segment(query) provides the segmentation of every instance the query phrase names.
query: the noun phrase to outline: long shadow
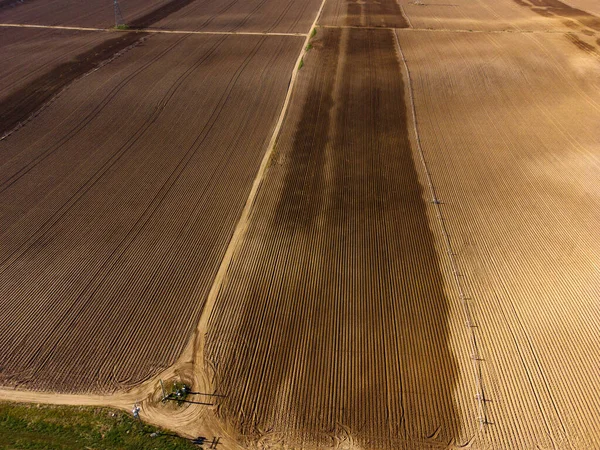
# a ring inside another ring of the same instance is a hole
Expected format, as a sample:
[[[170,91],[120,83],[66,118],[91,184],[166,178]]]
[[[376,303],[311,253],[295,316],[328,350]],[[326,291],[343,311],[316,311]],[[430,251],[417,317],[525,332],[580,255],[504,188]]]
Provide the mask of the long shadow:
[[[143,38],[148,33],[138,32],[130,32],[128,33],[119,33],[118,37],[107,40],[90,49],[75,56],[69,61],[61,64],[32,80],[21,88],[3,99],[0,103],[0,137],[13,129],[41,107],[59,92],[78,78],[92,70],[121,51]],[[131,28],[145,28],[190,4],[195,0],[174,0],[129,23]]]
[[[340,440],[355,440],[365,448],[409,448],[416,441],[447,445],[455,441],[461,428],[453,395],[457,377],[456,361],[448,346],[448,301],[444,292],[444,283],[409,142],[404,90],[392,32],[381,30],[322,30],[322,35],[313,45],[318,57],[306,64],[313,74],[303,95],[304,107],[299,118],[289,113],[279,145],[282,164],[273,166],[263,184],[243,247],[233,265],[208,327],[207,354],[213,365],[217,390],[228,397],[219,401],[219,412],[250,439],[274,439],[278,444],[331,446]]]

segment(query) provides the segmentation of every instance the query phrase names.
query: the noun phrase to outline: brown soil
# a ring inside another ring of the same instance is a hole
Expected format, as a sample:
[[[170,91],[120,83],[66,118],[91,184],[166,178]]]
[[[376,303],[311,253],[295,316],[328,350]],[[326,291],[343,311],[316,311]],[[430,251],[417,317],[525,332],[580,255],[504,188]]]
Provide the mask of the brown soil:
[[[94,33],[78,31],[22,28],[7,28],[0,28],[0,54],[3,63],[0,67],[0,102],[4,98],[41,75],[61,64],[69,61],[73,58],[98,44],[115,36],[108,33]]]
[[[233,262],[214,309],[207,335],[207,363],[214,373],[214,388],[228,396],[219,401],[219,415],[234,424],[248,439],[294,446],[331,446],[337,440],[353,440],[362,448],[401,447],[420,440],[432,445],[453,442],[459,430],[455,401],[456,363],[448,348],[447,300],[425,208],[422,188],[417,179],[408,133],[404,89],[392,31],[320,30],[300,74],[299,85],[278,141],[276,155],[259,192],[245,238]]]
[[[76,79],[92,70],[122,51],[140,41],[147,34],[141,33],[119,33],[117,37],[107,40],[88,50],[76,56],[70,61],[58,65],[24,85],[19,90],[4,98],[0,102],[0,136],[10,131],[17,125],[25,120],[49,100]],[[145,28],[182,8],[194,0],[171,0],[170,2],[130,22],[130,26],[134,28]]]
[[[596,31],[600,31],[600,18],[597,17],[587,12],[568,5],[558,0],[513,0],[520,5],[528,7],[534,12],[545,17],[557,17],[566,19],[571,23],[570,21],[574,21],[583,26]]]
[[[75,56],[69,61],[56,65],[50,70],[40,75],[7,96],[0,101],[0,136],[10,131],[18,124],[26,119],[65,87],[78,78],[92,70],[113,56],[141,39],[145,35],[138,33],[119,33],[115,38],[109,39],[82,53]]]
[[[0,23],[40,24],[45,25],[64,25],[86,27],[109,27],[114,26],[114,13],[112,1],[98,0],[88,0],[84,1],[74,0],[4,0],[0,5]],[[145,16],[152,15],[154,11],[167,5],[188,4],[187,0],[120,0],[119,3],[124,20],[128,23],[139,20]]]
[[[600,358],[597,329],[599,276],[597,262],[600,249],[597,237],[600,226],[599,152],[600,82],[600,63],[594,55],[576,49],[562,34],[527,34],[415,33],[399,31],[400,43],[406,55],[413,82],[419,132],[424,151],[438,195],[466,296],[474,312],[475,334],[478,339],[489,423],[479,430],[473,417],[462,422],[465,428],[472,426],[472,448],[498,449],[531,448],[586,449],[600,446],[596,361]],[[457,389],[456,402],[466,394]]]
[[[375,27],[381,27],[404,28],[409,26],[402,13],[398,2],[394,0],[330,0],[326,1],[322,16],[319,21],[319,25],[334,26]]]
[[[224,447],[355,448],[600,449],[600,398],[596,364],[600,358],[598,288],[600,185],[600,70],[597,34],[557,2],[444,0],[400,2],[414,29],[395,30],[354,29],[383,23],[374,11],[347,28],[348,4],[326,2],[327,18],[343,29],[319,29],[297,78],[285,120],[279,113],[302,38],[159,35],[74,84],[30,124],[0,144],[0,354],[0,383],[6,386],[61,391],[119,392],[109,397],[0,389],[1,398],[62,403],[107,404],[129,409],[134,401],[141,401],[143,418],[190,436],[213,434],[224,437]],[[225,394],[212,406],[192,404],[179,409],[159,403],[158,377],[188,379],[198,391]],[[215,15],[238,30],[259,22],[268,3],[231,4],[241,16]],[[276,10],[286,27],[294,6]],[[194,3],[173,14],[182,20]]]
[[[306,33],[314,19],[315,14],[321,4],[321,0],[298,0],[290,1],[268,0],[226,0],[217,2],[209,0],[197,0],[175,14],[171,14],[163,20],[156,22],[153,28],[205,31],[234,32],[299,32]]]
[[[1,322],[0,378],[3,385],[68,392],[108,392],[133,386],[172,364],[182,351],[196,325],[207,294],[251,186],[285,95],[290,72],[303,40],[295,37],[242,37],[183,35],[163,35],[155,37],[76,83],[31,123],[0,144],[1,226],[0,287],[4,313]]]
[[[471,31],[506,31],[513,32],[532,31],[545,32],[572,31],[573,24],[578,25],[573,20],[546,12],[546,7],[536,6],[526,0],[499,0],[495,1],[483,0],[454,0],[450,1],[440,0],[429,0],[418,2],[407,0],[400,0],[403,10],[414,28]],[[540,5],[543,0],[538,0]]]

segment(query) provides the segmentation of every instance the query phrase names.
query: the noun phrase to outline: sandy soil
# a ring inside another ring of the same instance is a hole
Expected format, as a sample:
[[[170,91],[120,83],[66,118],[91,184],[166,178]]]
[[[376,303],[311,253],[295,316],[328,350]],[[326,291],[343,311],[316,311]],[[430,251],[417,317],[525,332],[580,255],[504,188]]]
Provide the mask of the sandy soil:
[[[600,3],[594,0],[563,0],[563,3],[595,15],[600,17]]]
[[[458,30],[501,31],[519,32],[528,31],[563,32],[576,30],[581,27],[581,22],[599,20],[590,16],[584,11],[574,10],[565,3],[555,0],[499,0],[495,1],[483,0],[425,0],[421,1],[401,0],[400,3],[412,26],[416,28],[424,28]]]

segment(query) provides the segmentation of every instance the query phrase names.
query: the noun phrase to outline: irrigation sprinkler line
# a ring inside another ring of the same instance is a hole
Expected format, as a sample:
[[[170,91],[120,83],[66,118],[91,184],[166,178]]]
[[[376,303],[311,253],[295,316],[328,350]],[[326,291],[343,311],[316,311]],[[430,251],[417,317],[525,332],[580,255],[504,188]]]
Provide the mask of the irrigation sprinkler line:
[[[54,25],[22,24],[8,23],[0,23],[0,27],[50,29],[101,32],[132,33],[179,34],[216,35],[265,36],[281,36],[306,37],[310,34],[298,32],[271,32],[249,31],[208,31],[176,30],[149,28],[102,28]],[[431,28],[424,28],[414,27],[410,21],[410,18],[404,12],[404,16],[411,27],[405,28],[381,27],[358,26],[346,25],[317,25],[315,22],[311,29],[315,28],[338,29],[385,30],[397,32],[425,32],[448,33],[504,34],[545,34],[574,35],[585,34],[580,31],[568,30],[525,30],[521,29],[513,30],[483,30],[461,29]]]
[[[397,46],[407,75],[408,89],[410,99],[412,116],[416,142],[419,155],[426,177],[431,196],[431,201],[434,206],[436,214],[444,239],[446,249],[450,262],[452,271],[463,307],[463,311],[465,316],[466,325],[469,331],[472,353],[471,357],[473,364],[476,392],[475,398],[477,399],[479,410],[479,421],[482,426],[489,423],[488,419],[484,387],[482,378],[481,361],[477,340],[474,329],[475,325],[473,321],[472,314],[460,278],[458,267],[452,247],[450,237],[441,211],[440,204],[424,154],[417,126],[417,119],[413,91],[412,81],[406,59],[400,44],[397,33],[394,31]]]

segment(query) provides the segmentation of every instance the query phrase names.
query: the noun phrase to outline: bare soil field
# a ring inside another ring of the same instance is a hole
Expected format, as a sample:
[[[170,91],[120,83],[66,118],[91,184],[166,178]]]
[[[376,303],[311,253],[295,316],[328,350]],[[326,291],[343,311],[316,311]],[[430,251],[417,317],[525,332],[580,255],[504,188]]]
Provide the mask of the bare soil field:
[[[0,98],[0,138],[31,118],[33,114],[71,83],[115,57],[121,52],[139,42],[146,35],[139,33],[120,33],[113,35],[102,32],[77,32],[58,30],[35,30],[23,28],[0,28],[0,35],[4,34],[7,38],[5,44],[0,47],[0,57],[6,56],[6,62],[3,94]],[[15,39],[27,35],[26,31],[34,34],[32,41]],[[70,52],[68,46],[73,47]],[[54,35],[59,37],[53,40]]]
[[[401,10],[400,4],[395,0],[326,0],[322,14],[319,20],[320,25],[328,26],[375,27],[384,27],[403,28],[409,25]]]
[[[570,6],[587,12],[596,16],[600,16],[600,3],[594,0],[563,0],[563,4],[564,3]]]
[[[600,61],[592,54],[572,45],[569,34],[419,33],[397,31],[412,77],[420,140],[437,194],[464,288],[464,294],[472,308],[485,389],[488,424],[472,440],[472,448],[571,448],[584,449],[600,447],[600,386],[597,375],[597,362],[600,358],[599,323],[600,274],[598,264],[600,252]]]
[[[100,0],[0,0],[0,23],[9,23],[76,26],[83,27],[112,27],[115,23],[113,5],[112,1]],[[170,3],[188,4],[190,0],[119,0],[121,12],[126,22],[136,21],[151,13],[155,10]]]
[[[574,8],[565,3],[558,0],[497,0],[493,1],[479,0],[453,0],[449,2],[445,0],[430,0],[424,1],[400,0],[400,3],[412,26],[416,28],[430,28],[435,29],[489,31],[509,31],[513,32],[530,31],[562,32],[567,31],[589,31],[598,29],[598,18],[591,15],[585,11]]]
[[[303,37],[124,33],[107,41],[104,30],[93,35],[7,32],[0,51],[9,57],[9,67],[0,72],[9,93],[0,103],[0,127],[55,100],[0,145],[0,386],[24,389],[0,392],[11,399],[114,405],[124,409],[141,397],[145,417],[189,435],[207,430],[227,436],[227,448],[544,449],[600,449],[600,384],[598,380],[600,303],[600,23],[591,0],[325,1],[316,35],[303,51]],[[314,1],[171,0],[146,8],[132,0],[133,27],[224,32],[308,32],[321,3]],[[158,401],[156,373],[162,376],[185,373],[199,390],[219,393],[211,408],[196,404],[170,409]],[[23,20],[76,21],[74,13],[33,0],[17,5],[0,0],[0,15],[23,14]],[[84,20],[104,22],[96,2],[85,5]],[[47,52],[41,53],[43,36],[53,37]],[[289,82],[293,90],[279,121]],[[302,69],[291,72],[302,49]],[[41,54],[27,66],[23,54]],[[87,395],[120,392],[116,397]],[[274,149],[268,144],[279,129]]]
[[[111,38],[106,37],[95,46],[91,48],[81,48],[82,52],[71,55],[71,58],[59,64],[48,67],[37,76],[33,77],[35,71],[31,70],[29,81],[0,101],[0,137],[12,131],[27,120],[57,94],[74,80],[110,61],[131,47],[136,45],[147,35],[139,32],[132,32],[124,33],[118,32]],[[133,28],[146,28],[170,15],[175,13],[189,4],[193,0],[172,0],[149,10],[144,9],[145,13],[132,20],[126,22]],[[23,31],[12,27],[4,27],[8,43],[0,47],[0,51],[11,57],[13,53],[20,58],[35,56],[35,51],[30,53],[31,49],[17,46],[14,51],[12,46]],[[63,20],[63,14],[60,8],[53,12],[59,21]],[[70,6],[64,11],[71,14],[78,9]],[[16,63],[8,61],[9,74]],[[45,11],[44,16],[50,17],[51,13]],[[32,62],[30,67],[35,68],[37,62]],[[86,3],[92,9],[94,2]],[[16,7],[24,5],[19,3]],[[4,8],[0,8],[1,14]]]
[[[320,29],[307,56],[268,171],[257,197],[246,236],[233,260],[213,311],[207,334],[206,360],[218,392],[228,395],[219,402],[219,416],[235,424],[246,438],[266,445],[316,447],[355,443],[359,448],[432,446],[461,441],[462,414],[474,415],[474,399],[462,397],[458,405],[454,392],[473,391],[463,317],[459,302],[450,300],[436,247],[426,211],[430,206],[418,180],[410,144],[402,75],[392,30]],[[451,351],[450,342],[457,341],[458,354]]]
[[[2,61],[0,68],[0,104],[8,96],[41,75],[85,52],[106,40],[116,36],[105,33],[93,33],[78,31],[62,30],[14,28],[0,28],[0,57]]]
[[[245,201],[272,133],[286,93],[290,74],[304,40],[296,37],[165,35],[152,35],[121,57],[74,83],[31,122],[0,143],[0,296],[3,314],[0,319],[0,382],[5,386],[66,392],[110,392],[131,387],[173,364],[195,329],[205,298]]]
[[[246,31],[261,32],[307,33],[321,4],[321,0],[196,0],[176,13],[170,15],[163,20],[156,23],[152,28],[204,31],[235,32],[242,32]]]

